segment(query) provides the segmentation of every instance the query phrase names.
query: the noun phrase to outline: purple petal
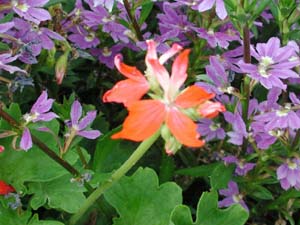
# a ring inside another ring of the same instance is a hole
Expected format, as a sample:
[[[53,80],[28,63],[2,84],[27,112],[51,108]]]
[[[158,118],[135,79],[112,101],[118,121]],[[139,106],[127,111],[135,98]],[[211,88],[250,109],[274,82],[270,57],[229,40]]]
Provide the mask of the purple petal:
[[[47,91],[43,91],[36,101],[33,105],[30,111],[32,113],[37,112],[40,107],[43,106],[45,101],[47,100],[48,96]]]
[[[25,128],[23,131],[23,132],[20,143],[20,148],[26,151],[32,147],[32,141],[30,132],[28,128]]]
[[[89,111],[85,117],[81,119],[78,125],[78,129],[81,130],[85,129],[87,126],[93,122],[96,116],[97,112],[95,111]]]
[[[97,130],[90,130],[88,131],[80,131],[76,134],[78,135],[89,139],[95,139],[101,135],[101,132]]]
[[[199,3],[198,10],[199,11],[201,12],[206,11],[212,8],[215,2],[215,0],[204,0],[203,3],[202,1],[200,5]]]
[[[82,113],[82,107],[80,103],[78,102],[80,101],[75,100],[73,104],[72,103],[71,112],[71,119],[72,125],[77,125],[80,117],[81,117]]]
[[[223,20],[227,17],[227,13],[223,0],[216,0],[216,13],[218,17],[222,20]]]
[[[58,115],[52,112],[48,112],[50,113],[44,113],[39,115],[37,119],[33,120],[33,122],[42,121],[47,121],[45,122],[50,121],[52,120],[52,119],[60,117]]]

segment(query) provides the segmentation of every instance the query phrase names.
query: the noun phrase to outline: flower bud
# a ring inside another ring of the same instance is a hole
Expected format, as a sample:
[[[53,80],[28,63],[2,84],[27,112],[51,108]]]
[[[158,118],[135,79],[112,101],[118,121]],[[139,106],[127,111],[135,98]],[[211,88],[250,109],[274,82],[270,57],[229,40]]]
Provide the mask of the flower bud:
[[[55,70],[56,80],[57,84],[61,84],[65,75],[67,69],[67,65],[68,61],[69,52],[68,50],[63,53],[58,59],[55,66]]]

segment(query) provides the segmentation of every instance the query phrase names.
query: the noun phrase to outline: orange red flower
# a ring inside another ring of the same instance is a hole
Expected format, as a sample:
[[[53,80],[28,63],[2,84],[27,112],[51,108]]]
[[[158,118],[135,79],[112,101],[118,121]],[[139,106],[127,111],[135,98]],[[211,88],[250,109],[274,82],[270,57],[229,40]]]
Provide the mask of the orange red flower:
[[[3,181],[1,179],[0,182],[0,195],[5,195],[15,191],[15,189],[10,185],[9,185]]]
[[[137,141],[141,141],[148,138],[156,132],[163,126],[167,127],[168,131],[171,136],[175,137],[178,143],[191,147],[201,147],[205,142],[199,139],[200,135],[197,132],[197,125],[193,120],[195,115],[210,118],[226,110],[222,104],[210,101],[215,95],[206,91],[202,88],[195,85],[190,86],[182,90],[180,90],[187,78],[188,58],[190,51],[189,49],[183,50],[176,58],[173,62],[171,76],[163,65],[170,57],[182,50],[181,46],[174,44],[171,49],[158,58],[156,50],[156,43],[151,40],[147,41],[148,49],[145,61],[146,61],[147,69],[144,77],[141,72],[134,67],[128,66],[124,64],[120,61],[120,56],[116,57],[115,62],[119,71],[129,79],[118,82],[112,89],[105,93],[103,100],[106,102],[117,102],[124,103],[130,113],[125,120],[121,131],[112,136],[113,139],[122,138]],[[152,99],[140,99],[147,93]],[[170,152],[174,152],[178,149],[166,149]]]

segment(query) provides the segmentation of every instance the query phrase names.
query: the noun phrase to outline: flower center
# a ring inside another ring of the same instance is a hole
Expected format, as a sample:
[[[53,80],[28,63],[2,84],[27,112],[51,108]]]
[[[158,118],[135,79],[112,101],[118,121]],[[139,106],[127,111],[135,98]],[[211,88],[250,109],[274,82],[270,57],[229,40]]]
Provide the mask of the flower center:
[[[220,124],[216,124],[212,123],[209,127],[211,131],[216,131],[219,127],[220,129]]]
[[[243,196],[240,194],[236,194],[232,196],[232,198],[235,203],[239,203],[242,199]]]
[[[288,165],[289,169],[293,170],[297,169],[297,164],[294,162],[288,162]]]
[[[85,41],[90,42],[92,42],[93,41],[95,37],[95,33],[94,32],[90,32],[86,37],[85,35]]]
[[[258,71],[261,76],[266,78],[269,77],[268,70],[270,65],[274,64],[274,62],[272,58],[268,56],[263,56],[261,59],[261,60],[258,66]]]
[[[17,4],[19,5],[15,6],[23,12],[27,12],[29,8],[30,7],[26,4],[19,4],[21,5]]]
[[[112,55],[112,51],[109,51],[111,50],[107,47],[104,47],[102,52],[103,56],[108,57]]]

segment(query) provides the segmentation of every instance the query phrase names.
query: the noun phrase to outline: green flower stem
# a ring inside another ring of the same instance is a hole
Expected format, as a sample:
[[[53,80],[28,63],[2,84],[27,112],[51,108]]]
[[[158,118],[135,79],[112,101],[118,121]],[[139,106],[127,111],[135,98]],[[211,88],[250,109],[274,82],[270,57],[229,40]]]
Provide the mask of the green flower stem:
[[[77,222],[84,214],[99,198],[103,193],[113,185],[129,171],[141,158],[148,150],[157,139],[160,134],[160,130],[153,135],[149,138],[143,141],[138,147],[124,164],[117,170],[112,174],[110,178],[106,181],[91,194],[84,203],[76,214],[73,215],[70,220],[70,225],[75,225]]]
[[[128,0],[124,0],[123,2],[128,16],[130,20],[135,31],[137,37],[139,41],[143,41],[144,39],[141,32],[139,25],[134,16],[133,14],[132,16],[131,8],[130,4]]]

